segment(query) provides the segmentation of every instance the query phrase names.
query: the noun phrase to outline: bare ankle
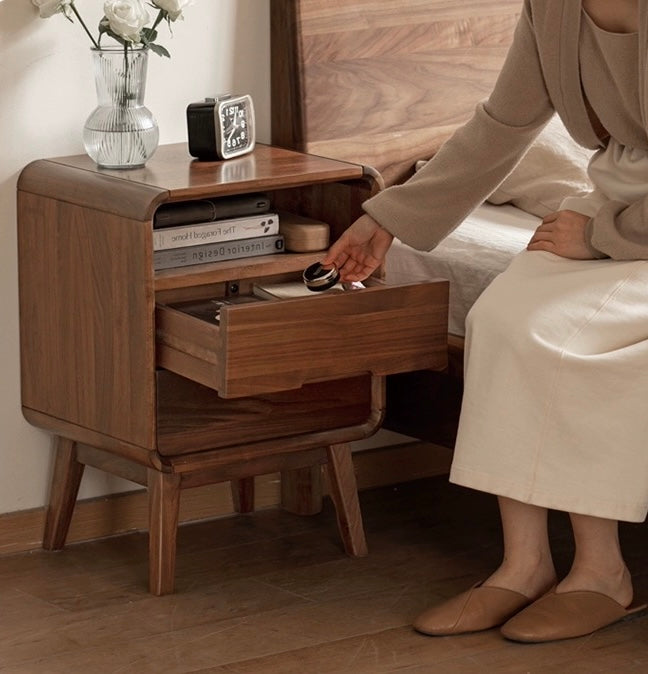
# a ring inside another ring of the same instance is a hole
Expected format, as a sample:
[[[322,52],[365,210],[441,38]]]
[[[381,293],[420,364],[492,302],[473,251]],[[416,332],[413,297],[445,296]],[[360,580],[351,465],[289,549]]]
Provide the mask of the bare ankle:
[[[598,565],[593,566],[575,563],[569,573],[560,583],[557,587],[557,592],[563,592],[585,590],[598,592],[610,597],[625,607],[629,606],[633,599],[633,587],[631,575],[624,562],[612,565],[606,564],[602,566]]]
[[[530,598],[535,598],[543,594],[557,583],[556,574],[551,557],[541,556],[524,561],[504,559],[500,566],[483,584],[502,587],[519,592]]]

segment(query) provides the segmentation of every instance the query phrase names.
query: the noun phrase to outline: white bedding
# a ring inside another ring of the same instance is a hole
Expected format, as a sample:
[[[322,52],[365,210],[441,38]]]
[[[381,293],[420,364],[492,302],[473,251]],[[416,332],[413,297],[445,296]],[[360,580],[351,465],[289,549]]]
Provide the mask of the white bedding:
[[[399,279],[412,278],[423,280],[434,278],[447,278],[450,282],[449,333],[463,336],[465,319],[469,309],[490,281],[508,266],[513,256],[524,249],[541,219],[511,205],[493,205],[485,203],[472,214],[451,234],[431,252],[418,251],[395,239],[386,259],[386,272],[388,280],[397,283]]]

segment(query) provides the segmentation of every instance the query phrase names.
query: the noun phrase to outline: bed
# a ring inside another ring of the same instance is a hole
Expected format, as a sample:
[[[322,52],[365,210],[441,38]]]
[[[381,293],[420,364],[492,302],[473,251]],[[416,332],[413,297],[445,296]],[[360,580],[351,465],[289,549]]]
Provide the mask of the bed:
[[[523,0],[271,0],[272,71],[272,141],[278,145],[362,164],[376,176],[376,190],[407,179],[471,115],[476,103],[488,96],[510,44]],[[419,372],[389,377],[386,428],[452,448],[461,398],[464,321],[468,309],[495,275],[505,269],[513,255],[522,250],[544,214],[556,209],[563,195],[588,191],[586,168],[588,154],[571,142],[561,124],[554,118],[505,183],[432,253],[415,251],[396,240],[384,266],[388,277],[413,272],[419,278],[450,278],[449,368],[446,373]],[[555,176],[555,184],[546,185],[546,175]]]

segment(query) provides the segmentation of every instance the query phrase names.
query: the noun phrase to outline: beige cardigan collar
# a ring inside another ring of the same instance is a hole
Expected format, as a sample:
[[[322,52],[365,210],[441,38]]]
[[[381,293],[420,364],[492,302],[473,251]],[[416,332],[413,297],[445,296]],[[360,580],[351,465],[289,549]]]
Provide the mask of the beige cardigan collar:
[[[603,145],[596,134],[588,116],[580,80],[579,49],[579,39],[582,11],[582,0],[530,0],[530,9],[546,84],[548,92],[557,112],[576,141],[589,148],[597,148]],[[642,121],[646,126],[646,111],[648,110],[646,74],[646,50],[648,31],[648,0],[639,0],[639,44],[644,46],[640,51],[639,71],[645,75],[640,80],[639,86]],[[556,32],[556,26],[560,26],[560,30]]]

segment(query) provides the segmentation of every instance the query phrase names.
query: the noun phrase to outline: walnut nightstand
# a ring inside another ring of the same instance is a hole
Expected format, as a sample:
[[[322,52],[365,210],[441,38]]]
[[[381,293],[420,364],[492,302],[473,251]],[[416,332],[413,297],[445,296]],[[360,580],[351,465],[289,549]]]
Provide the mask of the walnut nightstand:
[[[43,547],[54,550],[64,545],[84,466],[94,466],[146,486],[149,494],[149,579],[151,593],[172,593],[180,489],[231,480],[235,504],[241,512],[253,509],[252,476],[279,471],[286,475],[327,462],[343,545],[352,556],[367,553],[349,444],[378,430],[384,411],[384,378],[387,374],[418,369],[443,369],[446,364],[447,282],[382,285],[324,297],[259,302],[225,307],[216,326],[169,306],[179,301],[248,293],[255,281],[294,280],[322,255],[282,253],[159,271],[153,271],[152,222],[157,207],[166,203],[264,191],[277,208],[329,222],[333,239],[361,213],[360,204],[377,188],[372,174],[361,166],[261,145],[249,156],[224,162],[202,163],[191,159],[184,144],[161,146],[145,168],[123,171],[97,169],[88,157],[78,156],[35,161],[22,170],[18,187],[18,210],[22,391],[23,412],[28,421],[57,435],[57,453]]]

